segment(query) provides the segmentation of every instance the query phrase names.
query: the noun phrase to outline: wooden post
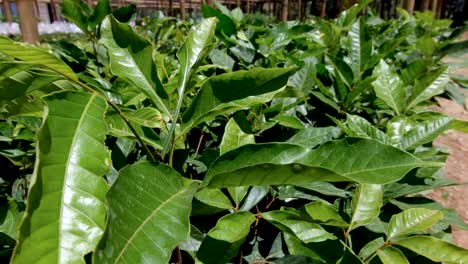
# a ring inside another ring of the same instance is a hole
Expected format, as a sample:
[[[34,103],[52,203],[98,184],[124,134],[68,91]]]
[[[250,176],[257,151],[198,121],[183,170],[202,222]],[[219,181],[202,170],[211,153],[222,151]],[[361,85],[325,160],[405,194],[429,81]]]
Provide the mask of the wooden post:
[[[429,10],[430,0],[423,0],[422,3],[421,7],[422,11],[426,11]]]
[[[283,0],[282,9],[282,21],[288,21],[288,10],[289,4],[288,0]]]
[[[326,17],[326,10],[327,4],[327,0],[322,0],[322,3],[320,17],[322,18]]]
[[[179,3],[180,11],[181,19],[184,20],[185,20],[185,0],[180,0]]]
[[[94,1],[92,0],[87,0],[87,4],[92,7],[94,6]]]
[[[302,20],[302,0],[298,0],[297,3],[297,7],[298,19],[301,20]]]
[[[4,13],[6,20],[8,23],[12,23],[12,18],[10,6],[10,1],[8,0],[3,0],[3,7]]]
[[[30,43],[34,43],[39,42],[39,37],[37,23],[37,18],[34,11],[34,0],[17,0],[17,8],[19,17],[20,27],[22,34],[23,41]]]
[[[53,20],[54,21],[58,21],[57,9],[56,8],[55,0],[50,0],[51,9]]]
[[[415,0],[407,0],[406,4],[406,8],[408,12],[408,13],[413,14],[415,5]]]
[[[433,13],[435,17],[437,15],[437,11],[438,1],[436,0],[432,0],[431,6],[431,10]]]

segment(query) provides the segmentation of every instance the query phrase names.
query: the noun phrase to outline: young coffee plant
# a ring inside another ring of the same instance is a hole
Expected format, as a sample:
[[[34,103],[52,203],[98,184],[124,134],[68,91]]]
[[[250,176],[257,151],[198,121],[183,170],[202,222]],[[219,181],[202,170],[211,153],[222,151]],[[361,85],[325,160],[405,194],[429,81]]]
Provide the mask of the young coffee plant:
[[[410,16],[402,11],[400,18],[386,21],[372,15],[358,16],[370,1],[362,1],[331,22],[315,18],[305,22],[276,23],[258,16],[244,15],[239,8],[231,11],[218,4],[217,8],[203,7],[204,19],[191,28],[170,19],[157,20],[134,29],[108,8],[101,20],[71,20],[80,25],[95,47],[104,51],[104,56],[89,56],[78,71],[72,53],[64,61],[49,50],[50,45],[30,46],[0,36],[0,146],[2,211],[0,231],[3,258],[14,263],[391,263],[468,263],[468,251],[451,243],[451,226],[468,230],[468,225],[453,211],[421,195],[425,190],[458,184],[445,178],[442,168],[448,154],[431,144],[435,138],[449,129],[468,130],[464,122],[427,109],[436,95],[444,95],[451,75],[440,59],[466,48],[466,43],[454,41],[464,30],[450,28],[447,21],[435,20],[425,13]],[[100,1],[94,11],[88,7],[87,14],[96,14],[108,1]],[[68,18],[85,16],[67,12]]]

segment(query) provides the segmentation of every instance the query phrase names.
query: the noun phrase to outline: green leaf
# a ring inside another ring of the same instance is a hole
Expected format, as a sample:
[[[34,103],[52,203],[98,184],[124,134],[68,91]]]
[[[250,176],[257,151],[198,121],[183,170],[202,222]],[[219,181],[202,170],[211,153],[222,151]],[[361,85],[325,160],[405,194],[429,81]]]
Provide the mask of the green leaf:
[[[63,78],[63,77],[52,72],[47,72],[47,74],[41,73],[45,70],[27,64],[9,63],[3,60],[0,66],[0,100],[11,100],[23,96],[23,95],[48,86],[55,81]]]
[[[410,154],[390,146],[382,144],[374,140],[349,138],[344,140],[327,142],[316,149],[307,149],[302,146],[284,143],[274,143],[247,145],[229,152],[219,157],[209,169],[205,178],[204,185],[215,188],[238,186],[275,185],[307,183],[313,181],[355,181],[359,182],[384,184],[400,179],[411,169],[423,166],[441,166],[443,163],[433,162],[423,162]]]
[[[112,16],[108,16],[104,21],[102,25],[102,36],[100,42],[107,47],[110,60],[110,69],[113,74],[122,78],[126,79],[132,83],[142,92],[147,96],[158,109],[168,116],[170,116],[170,112],[163,100],[168,98],[163,86],[156,73],[156,66],[153,60],[153,48],[150,42],[137,34],[133,30],[129,25],[119,22]]]
[[[190,233],[189,220],[191,209],[191,202],[197,187],[195,182],[184,184],[184,180],[176,171],[165,165],[154,165],[149,162],[140,162],[123,169],[107,196],[109,208],[108,222],[106,232],[98,247],[94,256],[95,263],[123,263],[138,260],[143,263],[168,263],[173,249],[180,243],[188,239]]]
[[[15,42],[8,38],[4,37],[0,37],[0,53],[13,57],[22,61],[26,63],[33,64],[47,68],[70,79],[74,81],[78,81],[78,78],[71,68],[66,64],[62,61],[46,50],[39,48],[23,43]]]
[[[372,255],[380,248],[384,246],[385,241],[384,240],[382,236],[371,241],[364,246],[360,251],[358,255],[361,259],[366,259],[370,257]]]
[[[300,145],[307,148],[315,148],[315,147],[338,137],[341,133],[341,129],[337,127],[306,127],[306,128],[298,132],[293,136],[285,142]]]
[[[351,25],[357,18],[359,14],[367,5],[373,1],[374,0],[362,0],[357,4],[356,4],[340,14],[340,15],[337,19],[337,24],[341,26],[342,27],[347,27]]]
[[[195,198],[201,202],[206,204],[217,208],[227,209],[231,209],[234,207],[233,206],[229,199],[221,190],[217,189],[209,189],[205,188],[196,193]]]
[[[89,27],[88,29],[89,23],[88,19],[92,11],[90,7],[82,0],[64,0],[61,7],[61,11],[63,16],[69,21],[73,23],[81,29],[84,33],[88,33],[90,31]]]
[[[461,248],[457,246],[436,238],[427,236],[414,236],[401,240],[395,243],[400,246],[404,247],[421,255],[433,261],[438,262],[468,263],[468,250]]]
[[[0,210],[4,210],[7,212],[1,214],[5,214],[2,218],[0,222],[0,232],[1,232],[7,235],[16,240],[18,235],[18,228],[24,213],[20,209],[16,201],[11,200],[7,204],[2,206]]]
[[[106,118],[110,127],[110,132],[109,134],[118,138],[126,138],[131,139],[136,142],[138,142],[134,134],[129,127],[125,122],[119,115],[115,114],[110,114]],[[143,127],[137,126],[133,126],[137,133],[145,144],[151,146],[156,149],[162,149],[162,144],[160,139],[158,135],[151,129],[146,129]]]
[[[255,215],[247,211],[243,211],[227,215],[219,219],[215,227],[209,231],[207,235],[203,241],[197,254],[198,259],[202,261],[202,263],[207,264],[227,263],[235,256],[237,255],[241,245],[245,240],[250,231],[250,226],[256,220]]]
[[[404,84],[395,70],[382,59],[378,65],[374,68],[373,75],[376,79],[372,83],[375,91],[378,98],[382,99],[390,108],[394,110],[398,116],[404,110],[406,97]]]
[[[244,133],[232,117],[228,122],[225,127],[225,131],[220,145],[220,153],[221,155],[227,152],[247,144],[255,144],[255,139],[254,135]]]
[[[347,125],[353,134],[348,136],[367,138],[374,139],[381,142],[385,144],[390,144],[390,138],[383,132],[374,126],[369,122],[365,119],[359,116],[347,114]]]
[[[201,9],[201,13],[203,14],[203,17],[207,18],[216,17],[219,21],[219,22],[216,29],[217,32],[221,32],[226,36],[230,36],[236,32],[236,26],[235,22],[231,19],[231,17],[207,5],[203,5]]]
[[[123,6],[120,7],[116,9],[112,12],[112,14],[119,22],[126,23],[129,21],[136,12],[137,11],[137,7],[135,3],[130,3],[130,4]]]
[[[129,120],[130,121],[138,125],[154,128],[164,128],[164,121],[162,116],[160,112],[154,108],[148,107],[144,107],[134,111],[127,111],[123,112],[123,116]]]
[[[262,213],[262,217],[277,227],[284,232],[288,232],[292,233],[305,243],[315,242],[319,242],[324,241],[330,239],[337,239],[334,235],[326,231],[321,225],[314,223],[308,221],[302,218],[299,213],[295,213],[291,211],[280,210],[282,211],[271,211],[264,213]]]
[[[379,249],[377,252],[378,255],[383,264],[410,264],[410,263],[402,252],[398,249],[394,247],[390,246],[386,246],[386,247]]]
[[[68,92],[61,92],[44,98],[48,109],[43,125],[38,133],[37,154],[36,164],[29,194],[25,217],[20,227],[19,242],[14,252],[13,261],[17,263],[84,263],[84,255],[93,250],[101,237],[105,226],[106,208],[104,201],[108,186],[102,177],[107,173],[110,163],[109,154],[104,144],[105,136],[108,129],[103,117],[107,107],[105,100],[96,94]]]
[[[186,132],[198,124],[222,114],[239,110],[246,107],[270,101],[274,95],[270,93],[276,91],[284,86],[287,82],[289,77],[295,69],[269,68],[271,69],[255,68],[247,71],[243,70],[216,76],[209,79],[202,85],[201,89],[183,115],[183,121],[182,130]]]
[[[387,232],[388,238],[387,240],[391,240],[397,237],[410,234],[415,233],[426,230],[434,225],[443,218],[442,212],[436,210],[432,210],[421,208],[411,208],[392,216],[389,223]]]
[[[93,30],[97,25],[101,24],[102,22],[108,14],[110,14],[112,10],[110,5],[109,0],[99,0],[97,4],[94,8],[93,14],[89,17],[90,26],[91,26]]]
[[[201,61],[207,56],[213,47],[213,44],[215,40],[214,32],[218,20],[215,18],[211,18],[202,21],[201,23],[193,28],[180,48],[177,53],[177,57],[179,60],[180,66],[178,82],[178,96],[177,105],[173,117],[174,122],[178,120],[184,97],[187,86]],[[173,143],[172,141],[176,125],[171,126],[162,151],[163,158],[169,150]]]
[[[305,210],[311,218],[315,221],[319,221],[321,224],[326,225],[342,227],[348,227],[348,225],[341,217],[338,213],[335,208],[322,202],[313,202],[305,205],[304,208]]]
[[[455,119],[450,124],[450,129],[456,130],[459,131],[466,133],[468,133],[468,122],[463,120]]]
[[[338,259],[340,259],[344,253],[344,249],[341,243],[337,240],[327,240],[323,242],[305,244],[294,235],[288,232],[283,232],[285,242],[287,246],[288,250],[291,255],[306,256],[311,260],[307,263],[319,263],[321,264],[336,263]]]
[[[448,67],[440,67],[439,69],[429,72],[421,78],[415,81],[415,86],[412,92],[411,96],[408,100],[406,109],[410,109],[414,106],[444,92],[445,88],[449,81]]]
[[[248,211],[252,209],[255,206],[267,195],[269,191],[269,187],[267,186],[253,186],[244,201],[242,205],[239,209],[239,211]]]
[[[360,226],[368,225],[373,219],[379,215],[381,206],[383,205],[383,190],[382,185],[374,184],[368,184],[364,183],[359,185],[351,202],[352,206],[352,217],[348,231],[350,231]]]
[[[453,118],[437,113],[426,112],[426,113],[420,114],[409,117],[401,117],[392,122],[389,122],[388,126],[395,128],[391,130],[393,140],[399,142],[398,146],[403,149],[414,149],[424,144],[432,142],[435,138],[444,132],[450,127]]]
[[[348,34],[349,41],[348,46],[349,54],[352,68],[355,80],[360,80],[363,72],[367,69],[367,65],[370,61],[372,49],[372,40],[369,35],[369,33],[364,22],[359,18],[352,26]]]

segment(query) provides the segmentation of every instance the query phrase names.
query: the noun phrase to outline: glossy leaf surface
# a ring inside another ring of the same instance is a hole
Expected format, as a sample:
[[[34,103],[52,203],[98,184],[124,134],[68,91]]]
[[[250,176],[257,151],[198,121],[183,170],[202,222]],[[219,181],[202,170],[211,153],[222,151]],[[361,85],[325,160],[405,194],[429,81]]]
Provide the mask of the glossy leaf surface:
[[[250,226],[255,222],[255,217],[251,212],[243,211],[227,215],[219,219],[215,227],[210,230],[203,241],[197,254],[198,259],[202,261],[205,264],[227,263],[233,257],[238,254],[238,250],[246,238],[250,231]]]
[[[381,99],[398,115],[404,110],[406,97],[404,84],[394,69],[383,60],[382,59],[374,70],[374,75],[376,79],[372,84],[376,93],[377,97]]]
[[[183,178],[171,168],[164,165],[154,165],[148,162],[140,162],[123,169],[107,196],[109,207],[109,217],[106,232],[98,247],[94,257],[95,263],[128,263],[137,260],[141,263],[167,263],[174,248],[180,243],[187,240],[190,232],[189,223],[189,217],[191,210],[191,202],[196,190],[196,183],[184,183]]]
[[[398,249],[394,247],[390,246],[387,246],[383,248],[378,250],[377,253],[379,257],[383,264],[409,264],[409,262],[403,253]]]
[[[141,36],[136,34],[130,26],[126,24],[118,22],[113,16],[109,16],[104,21],[102,25],[102,34],[101,43],[107,47],[110,59],[110,68],[113,74],[126,79],[130,81],[148,97],[158,109],[167,115],[171,114],[163,99],[168,97],[161,82],[158,78],[156,71],[156,66],[153,60],[153,48],[150,42]],[[119,37],[120,36],[125,36],[125,38]]]
[[[183,117],[183,130],[186,131],[205,120],[209,120],[217,116],[227,112],[231,112],[254,105],[270,101],[272,98],[272,94],[268,94],[281,88],[286,84],[289,77],[293,70],[276,68],[267,69],[261,68],[256,68],[246,71],[243,70],[216,76],[209,79],[205,82],[185,113]]]
[[[399,245],[426,257],[433,261],[438,262],[468,263],[468,250],[461,248],[457,246],[436,238],[427,236],[421,236],[413,236],[397,242],[395,244]]]
[[[388,241],[399,236],[405,235],[418,232],[423,231],[431,227],[443,218],[443,215],[440,211],[421,208],[412,208],[404,211],[398,214],[393,215],[389,223],[387,235],[388,235]]]
[[[0,37],[0,53],[7,55],[26,62],[32,64],[40,65],[60,74],[74,81],[78,80],[77,76],[69,66],[46,50],[45,49],[37,48],[27,44],[15,42],[5,37]]]
[[[393,147],[385,145],[373,140],[361,139],[348,139],[344,140],[328,142],[313,150],[296,145],[281,143],[258,144],[244,146],[229,152],[218,158],[208,171],[205,180],[206,185],[217,188],[235,186],[277,185],[306,183],[313,181],[352,181],[383,184],[400,179],[412,168],[423,166],[439,166],[440,163],[424,162],[409,154]]]
[[[349,229],[350,230],[357,228],[357,227],[365,225],[371,222],[374,218],[378,216],[381,208],[383,204],[382,197],[383,199],[383,189],[381,185],[375,184],[360,184],[357,189],[355,195],[352,200],[352,217]]]
[[[13,258],[14,263],[85,263],[83,256],[94,249],[103,233],[105,224],[106,207],[104,201],[108,186],[102,177],[107,173],[110,163],[109,154],[104,145],[105,136],[108,128],[104,120],[104,116],[107,106],[104,100],[96,94],[65,92],[54,94],[45,98],[48,108],[48,113],[41,129],[38,133],[37,162],[28,199],[25,218],[20,227],[19,243],[16,248]]]

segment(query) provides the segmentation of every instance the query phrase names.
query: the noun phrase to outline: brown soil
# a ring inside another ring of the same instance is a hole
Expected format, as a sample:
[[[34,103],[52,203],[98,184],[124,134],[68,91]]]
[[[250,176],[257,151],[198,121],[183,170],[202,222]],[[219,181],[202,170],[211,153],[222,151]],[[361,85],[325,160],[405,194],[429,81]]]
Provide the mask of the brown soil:
[[[434,145],[448,148],[450,155],[445,166],[445,171],[447,178],[462,182],[468,182],[468,133],[464,133],[456,131],[450,131],[440,136],[435,140]],[[444,206],[453,209],[468,223],[468,185],[459,185],[459,186],[439,188],[427,196],[438,201]],[[453,101],[441,98],[436,98],[439,106],[432,108],[456,118],[468,121],[468,102],[465,98],[465,107],[460,105]],[[454,228],[453,232],[454,242],[460,246],[468,249],[468,230],[459,230]],[[456,58],[449,58],[445,61],[449,62],[462,63],[466,65],[468,61],[468,53]],[[468,68],[463,68],[455,69],[451,72],[468,76]],[[462,37],[463,41],[468,39],[468,31]],[[464,97],[468,99],[468,95],[464,89],[466,96]]]

